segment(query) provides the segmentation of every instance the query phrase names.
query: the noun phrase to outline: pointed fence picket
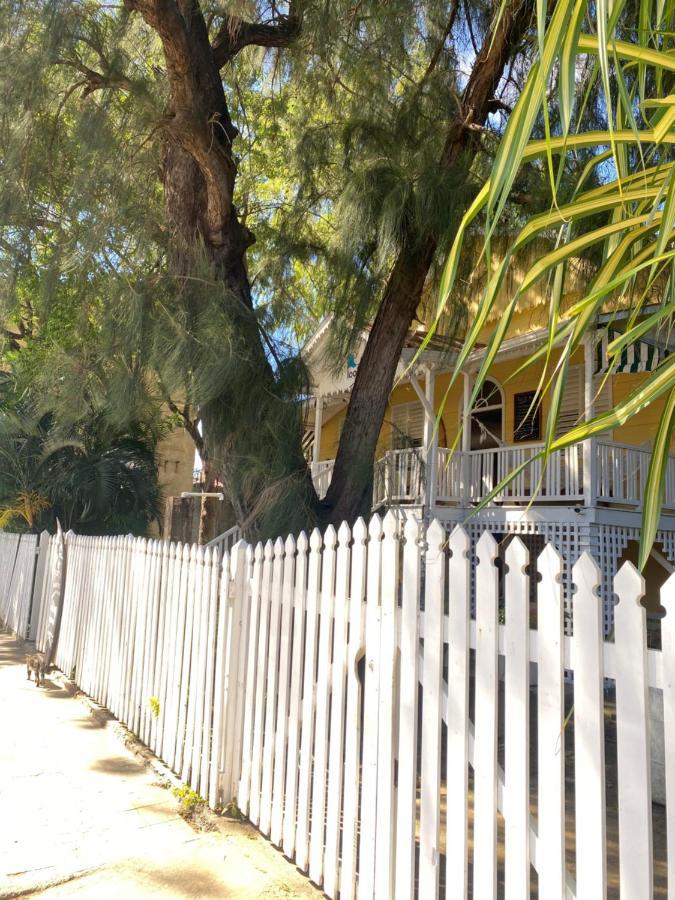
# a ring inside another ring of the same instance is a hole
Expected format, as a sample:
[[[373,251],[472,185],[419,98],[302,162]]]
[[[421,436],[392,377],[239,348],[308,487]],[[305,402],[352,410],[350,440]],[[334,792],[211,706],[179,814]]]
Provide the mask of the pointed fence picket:
[[[650,752],[649,743],[646,614],[640,602],[645,590],[644,580],[631,563],[626,563],[614,579],[615,592],[619,599],[614,616],[617,665],[616,670],[617,755],[618,767],[619,815],[619,833],[625,837],[620,843],[620,882],[625,896],[638,897],[651,895],[653,882]]]
[[[7,629],[22,638],[28,637],[36,566],[36,556],[38,548],[38,539],[36,535],[0,533],[0,627]]]
[[[418,593],[420,562],[419,524],[411,519],[405,523],[404,534],[401,610],[399,717],[398,767],[399,777],[399,788],[397,794],[396,827],[396,898],[407,898],[413,895],[415,880],[415,845],[417,814],[417,779],[416,758],[418,726],[418,683],[419,679],[417,663],[419,639],[418,630]]]
[[[505,900],[517,900],[530,894],[529,811],[529,664],[529,601],[528,580],[525,570],[529,555],[521,540],[516,536],[508,547],[506,553],[504,644],[505,648],[504,718],[505,722],[505,769],[507,776],[504,792],[505,844]]]
[[[380,602],[382,547],[382,523],[377,515],[371,519],[368,531],[366,589],[364,657],[365,663],[363,697],[363,749],[361,759],[359,869],[358,874],[358,899],[362,900],[373,896],[375,889],[375,863],[377,824],[377,727],[379,703],[380,649],[380,636],[381,614]]]
[[[538,657],[538,812],[540,859],[538,874],[541,896],[563,897],[565,881],[565,811],[564,802],[565,730],[561,725],[564,721],[564,607],[562,582],[563,566],[561,555],[549,544],[539,557],[538,568],[541,579],[537,607],[539,652]]]
[[[477,897],[496,898],[497,886],[497,802],[498,676],[498,582],[495,561],[497,557],[497,544],[490,532],[485,532],[478,543],[477,550],[478,559],[476,597],[475,722],[474,755],[474,892]]]
[[[306,869],[309,860],[310,810],[315,705],[314,701],[317,657],[317,646],[319,622],[319,599],[322,539],[318,529],[313,529],[310,538],[309,570],[306,605],[304,644],[304,668],[301,713],[301,739],[299,763],[297,821],[295,836],[296,846],[296,858],[300,867]]]
[[[607,887],[606,854],[605,764],[603,674],[603,649],[602,610],[598,595],[600,573],[595,561],[585,552],[573,568],[573,579],[577,589],[574,599],[573,613],[574,631],[574,711],[576,866],[577,889],[579,897],[605,897]]]
[[[282,828],[283,832],[282,845],[285,853],[290,857],[294,856],[296,833],[298,782],[298,772],[301,720],[300,716],[303,657],[303,643],[302,638],[305,619],[305,607],[307,588],[307,559],[309,544],[305,533],[301,532],[297,541],[297,555],[295,569],[295,582],[293,592],[293,602],[291,668],[288,725],[288,738],[286,748],[286,777],[283,802],[284,815]]]
[[[337,542],[337,536],[333,527],[329,525],[324,537],[324,548],[322,564],[320,602],[318,656],[315,699],[315,720],[311,811],[309,872],[312,879],[317,883],[322,882],[325,820],[326,783],[328,752],[328,728],[329,724],[331,635],[334,615],[335,573]]]
[[[467,895],[468,885],[468,774],[470,667],[470,589],[471,579],[469,555],[470,545],[466,532],[456,529],[449,538],[450,562],[449,594],[448,671],[447,684],[453,687],[447,691],[445,719],[448,731],[446,769],[447,786],[446,821],[446,872],[452,872],[452,878],[446,877],[446,898],[462,898]]]
[[[331,675],[330,736],[325,851],[324,882],[327,892],[338,893],[340,822],[343,768],[346,658],[348,630],[349,564],[350,528],[343,522],[338,533],[337,567],[335,594],[335,617]]]
[[[280,627],[279,683],[276,726],[274,741],[273,803],[271,813],[271,841],[279,847],[282,838],[286,760],[286,749],[288,718],[288,698],[290,671],[290,653],[293,582],[295,574],[295,539],[290,535],[284,544],[284,559],[281,620]]]
[[[422,721],[420,811],[420,855],[419,888],[422,896],[436,896],[438,891],[440,856],[440,808],[441,756],[443,648],[443,626],[446,564],[444,551],[445,545],[445,531],[440,523],[434,521],[427,532],[426,581],[424,620],[424,657],[422,671]]]
[[[362,725],[361,713],[362,705],[362,685],[358,669],[365,638],[364,626],[365,620],[364,613],[366,584],[368,528],[361,517],[354,525],[352,532],[350,595],[348,609],[349,620],[348,631],[346,688],[344,786],[343,805],[342,809],[341,862],[338,881],[340,895],[351,900],[356,896],[360,770]]]
[[[427,529],[392,512],[381,518],[251,547],[241,541],[220,559],[219,550],[127,537],[41,536],[40,541],[0,533],[0,625],[35,635],[36,643],[93,698],[104,704],[215,809],[232,802],[332,898],[519,898],[529,895],[534,870],[541,897],[602,897],[607,895],[605,756],[607,697],[615,692],[619,848],[617,872],[622,897],[649,897],[655,888],[651,793],[649,689],[663,691],[667,856],[675,868],[675,584],[672,576],[662,588],[662,650],[647,649],[643,579],[628,562],[614,576],[616,604],[614,640],[604,640],[599,566],[586,553],[573,565],[573,634],[565,635],[562,576],[570,566],[550,544],[535,560],[516,537],[501,555],[493,534],[481,536],[473,572],[468,534],[433,521]],[[574,772],[574,798],[567,797],[566,758]],[[530,588],[531,572],[538,572],[536,592]]]

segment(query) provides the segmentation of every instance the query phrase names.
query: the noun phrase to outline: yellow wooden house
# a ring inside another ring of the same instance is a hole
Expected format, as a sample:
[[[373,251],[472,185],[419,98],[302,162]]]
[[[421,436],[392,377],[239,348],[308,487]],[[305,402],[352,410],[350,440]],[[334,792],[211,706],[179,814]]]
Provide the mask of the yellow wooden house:
[[[399,364],[399,380],[392,391],[378,445],[372,509],[398,508],[427,520],[436,517],[449,524],[463,523],[475,538],[485,527],[503,538],[517,533],[535,550],[551,540],[565,556],[567,589],[571,597],[571,566],[583,550],[591,551],[605,574],[616,571],[622,559],[636,559],[643,491],[660,410],[656,404],[614,431],[556,453],[543,470],[541,461],[534,458],[542,446],[549,406],[548,396],[535,403],[541,370],[536,364],[515,375],[527,356],[546,340],[547,298],[532,298],[516,316],[472,410],[467,406],[485,350],[485,342],[471,354],[460,378],[449,388],[457,347],[437,335],[419,355],[424,330],[410,333]],[[573,359],[558,427],[559,433],[607,408],[634,390],[674,346],[663,333],[649,333],[611,366],[605,349],[614,332],[620,331],[628,313],[614,310],[598,317],[596,332]],[[307,423],[314,481],[321,496],[327,489],[353,379],[367,336],[363,334],[339,369],[330,354],[331,320],[325,319],[302,351],[314,386]],[[646,572],[650,605],[656,608],[656,590],[675,566],[675,454],[669,462],[664,508],[653,556]],[[508,474],[529,458],[531,463],[481,510],[472,512]],[[611,621],[611,584],[603,583],[608,629]],[[494,327],[494,319],[486,326],[485,341]]]

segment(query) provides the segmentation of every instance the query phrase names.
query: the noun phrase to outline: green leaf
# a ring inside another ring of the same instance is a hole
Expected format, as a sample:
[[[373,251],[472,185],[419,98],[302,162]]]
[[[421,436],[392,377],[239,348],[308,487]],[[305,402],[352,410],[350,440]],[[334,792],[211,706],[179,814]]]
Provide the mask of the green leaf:
[[[671,441],[675,424],[675,387],[670,392],[660,420],[652,451],[643,501],[643,509],[639,551],[639,569],[643,570],[648,560],[657,532],[664,496],[666,475],[670,456]]]

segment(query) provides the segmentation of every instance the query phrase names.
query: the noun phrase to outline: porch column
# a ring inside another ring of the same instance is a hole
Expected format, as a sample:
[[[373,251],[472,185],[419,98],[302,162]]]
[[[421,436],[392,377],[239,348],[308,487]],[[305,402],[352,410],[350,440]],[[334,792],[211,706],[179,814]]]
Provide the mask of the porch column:
[[[461,448],[462,452],[461,463],[461,477],[460,496],[464,505],[468,505],[470,499],[470,466],[471,432],[470,402],[473,385],[472,374],[463,370],[463,399]]]
[[[313,475],[316,475],[318,470],[318,464],[320,460],[321,432],[322,426],[323,398],[319,396],[315,396],[315,412],[314,435],[313,448],[312,467]]]
[[[435,392],[435,373],[429,365],[426,369],[424,416],[424,432],[423,437],[424,441],[426,473],[425,504],[429,511],[429,515],[432,516],[436,501],[437,481],[437,457],[438,435],[436,427],[434,396]]]
[[[595,499],[597,486],[596,443],[592,437],[584,441],[582,445],[584,505],[588,507],[595,505]],[[584,338],[584,391],[583,395],[584,413],[584,421],[590,420],[594,414],[594,390],[593,385],[594,363],[595,329]]]

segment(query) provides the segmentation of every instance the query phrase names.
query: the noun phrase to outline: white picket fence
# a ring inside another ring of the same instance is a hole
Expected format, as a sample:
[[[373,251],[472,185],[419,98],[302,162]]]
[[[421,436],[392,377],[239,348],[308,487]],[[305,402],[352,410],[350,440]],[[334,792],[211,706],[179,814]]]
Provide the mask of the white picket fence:
[[[33,592],[38,540],[37,535],[23,534],[0,533],[0,625],[23,637],[28,635],[29,621]]]
[[[564,635],[562,560],[551,544],[533,561],[517,536],[506,548],[504,577],[498,577],[496,540],[487,532],[480,538],[473,573],[468,535],[459,528],[449,535],[437,521],[426,530],[391,513],[384,518],[250,547],[241,542],[221,560],[215,550],[127,538],[50,538],[37,605],[39,643],[55,642],[56,664],[132,730],[216,809],[236,798],[243,813],[332,898],[484,898],[529,896],[535,871],[539,898],[602,898],[619,883],[621,898],[651,897],[654,886],[648,687],[662,688],[664,705],[667,858],[675,857],[675,575],[663,587],[662,651],[647,649],[642,576],[627,562],[615,577],[615,640],[604,642],[598,566],[585,554],[574,565],[573,635]],[[618,862],[609,873],[606,835],[611,816],[605,779],[607,685],[615,689]],[[530,608],[528,562],[539,572],[536,610]],[[475,617],[471,612],[471,578],[477,583]],[[574,799],[565,772],[573,767]]]
[[[234,590],[233,579],[244,578],[245,550],[233,555],[238,571],[227,554],[221,566],[219,554],[208,548],[127,537],[91,538],[68,535],[66,579],[55,664],[88,694],[107,707],[193,789],[205,797],[215,809],[231,798],[238,775],[234,762],[235,750],[224,739],[225,729],[230,736],[237,713],[236,689],[241,646],[245,646],[246,613],[242,603],[244,590]]]

